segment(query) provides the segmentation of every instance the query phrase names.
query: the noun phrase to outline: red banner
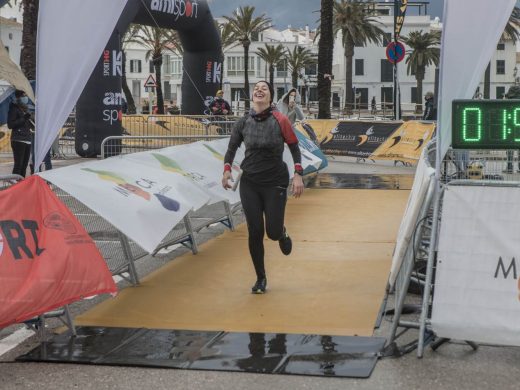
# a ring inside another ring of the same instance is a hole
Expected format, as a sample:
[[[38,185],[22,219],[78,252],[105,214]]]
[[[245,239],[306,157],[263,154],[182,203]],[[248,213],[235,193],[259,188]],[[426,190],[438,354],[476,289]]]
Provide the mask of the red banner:
[[[104,293],[116,293],[117,288],[103,258],[92,240],[80,223],[40,177],[33,176],[7,189],[0,192],[0,328],[31,318],[88,296]]]

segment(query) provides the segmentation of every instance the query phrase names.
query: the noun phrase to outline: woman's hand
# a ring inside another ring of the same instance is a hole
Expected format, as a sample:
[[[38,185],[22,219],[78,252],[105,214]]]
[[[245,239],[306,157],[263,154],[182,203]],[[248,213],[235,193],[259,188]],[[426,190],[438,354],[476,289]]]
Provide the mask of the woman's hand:
[[[292,193],[295,198],[299,198],[303,192],[304,188],[303,178],[299,174],[295,173],[293,178],[292,185]]]
[[[225,171],[223,174],[222,181],[222,185],[225,190],[233,188],[232,187],[232,186],[229,182],[230,179],[232,183],[233,182],[234,182],[232,175],[230,171]]]

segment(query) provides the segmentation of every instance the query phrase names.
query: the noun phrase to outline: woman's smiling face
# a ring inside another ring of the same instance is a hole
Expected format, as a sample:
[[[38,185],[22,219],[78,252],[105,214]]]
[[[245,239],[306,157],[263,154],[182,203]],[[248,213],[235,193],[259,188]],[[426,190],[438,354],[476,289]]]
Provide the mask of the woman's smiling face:
[[[253,102],[259,104],[265,104],[269,105],[271,100],[270,91],[268,85],[264,82],[259,82],[254,86],[253,95]]]

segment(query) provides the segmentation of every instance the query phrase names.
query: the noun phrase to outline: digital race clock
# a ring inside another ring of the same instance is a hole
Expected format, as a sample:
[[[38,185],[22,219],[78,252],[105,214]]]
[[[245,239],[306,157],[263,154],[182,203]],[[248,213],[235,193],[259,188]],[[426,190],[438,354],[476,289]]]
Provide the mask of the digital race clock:
[[[495,150],[512,149],[520,149],[520,100],[454,100],[452,104],[452,147],[455,149],[491,149]]]

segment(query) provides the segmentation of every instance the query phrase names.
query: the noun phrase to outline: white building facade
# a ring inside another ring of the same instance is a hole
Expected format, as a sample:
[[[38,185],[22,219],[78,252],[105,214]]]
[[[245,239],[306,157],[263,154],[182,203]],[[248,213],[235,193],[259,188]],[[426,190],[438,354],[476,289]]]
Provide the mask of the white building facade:
[[[387,9],[387,14],[376,17],[380,28],[386,32],[385,42],[379,45],[369,44],[365,47],[356,47],[353,60],[353,87],[357,96],[356,104],[368,109],[374,96],[379,109],[385,104],[391,108],[393,104],[393,65],[386,59],[386,46],[393,37],[393,7],[380,3],[381,10]],[[307,28],[295,29],[290,27],[284,30],[270,28],[259,35],[258,39],[253,41],[249,49],[249,71],[250,93],[253,84],[262,79],[269,79],[268,65],[257,55],[257,51],[266,44],[275,45],[281,44],[290,51],[297,45],[309,49],[317,58],[318,42],[313,40],[315,33]],[[516,47],[512,41],[508,40],[499,43],[490,63],[490,99],[501,98],[514,83],[516,74]],[[244,61],[243,48],[239,43],[224,48],[224,59],[222,78],[222,87],[226,100],[232,102],[236,111],[239,101],[242,106],[245,98],[243,89],[244,81]],[[134,44],[126,48],[126,68],[128,84],[136,102],[144,103],[148,96],[144,88],[145,81],[154,71],[150,61],[145,60],[146,49]],[[181,55],[165,52],[162,73],[162,84],[165,102],[181,105],[182,101],[181,85],[184,71],[189,75],[190,70],[183,70]],[[340,34],[335,38],[333,64],[332,96],[331,103],[333,107],[343,108],[345,99],[346,62]],[[405,59],[398,64],[398,77],[402,110],[410,111],[423,102],[423,96],[417,96],[417,82],[414,75],[408,74]],[[407,15],[401,31],[403,37],[414,31],[428,32],[443,29],[437,18],[433,19],[427,14],[418,15]],[[318,101],[317,86],[317,64],[307,68],[298,79],[298,86],[304,105],[308,101],[314,103]],[[291,75],[286,65],[281,64],[275,68],[274,86],[275,92],[275,101],[291,87]],[[428,66],[423,83],[423,93],[435,90],[435,66]],[[483,79],[476,96],[484,90]]]
[[[14,62],[19,65],[20,61],[22,36],[22,24],[12,19],[5,18],[2,16],[0,16],[0,38],[9,53],[10,58]]]

